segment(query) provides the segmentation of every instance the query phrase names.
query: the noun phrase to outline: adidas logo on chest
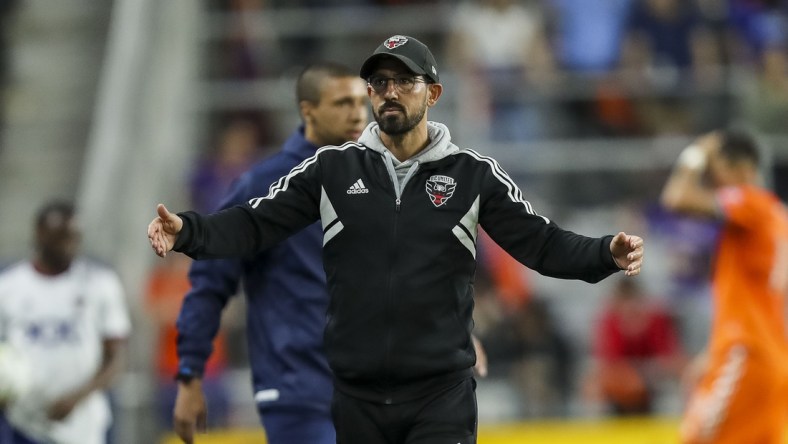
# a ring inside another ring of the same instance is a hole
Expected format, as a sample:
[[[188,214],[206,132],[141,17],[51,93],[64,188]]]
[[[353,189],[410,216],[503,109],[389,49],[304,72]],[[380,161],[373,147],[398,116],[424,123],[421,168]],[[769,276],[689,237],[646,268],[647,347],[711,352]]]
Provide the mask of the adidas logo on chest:
[[[361,179],[359,179],[345,192],[348,194],[364,194],[369,193],[369,189],[367,188],[366,187]]]

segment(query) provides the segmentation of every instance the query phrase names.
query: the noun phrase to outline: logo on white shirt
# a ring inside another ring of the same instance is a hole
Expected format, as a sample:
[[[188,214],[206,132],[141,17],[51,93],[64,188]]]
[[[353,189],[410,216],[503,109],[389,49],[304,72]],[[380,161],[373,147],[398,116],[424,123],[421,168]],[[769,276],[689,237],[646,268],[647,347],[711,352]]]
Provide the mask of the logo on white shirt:
[[[359,179],[347,190],[347,194],[364,194],[369,193],[369,189],[367,189],[361,179]]]

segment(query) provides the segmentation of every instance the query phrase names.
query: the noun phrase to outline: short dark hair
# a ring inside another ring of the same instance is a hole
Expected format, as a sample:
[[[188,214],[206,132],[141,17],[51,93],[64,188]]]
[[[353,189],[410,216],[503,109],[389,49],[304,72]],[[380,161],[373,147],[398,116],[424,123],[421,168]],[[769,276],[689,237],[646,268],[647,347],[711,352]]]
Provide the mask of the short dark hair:
[[[48,219],[51,214],[58,214],[62,216],[66,219],[70,219],[75,216],[76,208],[73,202],[65,199],[54,199],[41,206],[38,210],[35,217],[35,224],[36,228],[40,228],[44,227]]]
[[[760,154],[757,142],[753,136],[747,132],[735,129],[724,130],[722,134],[723,141],[720,150],[720,154],[725,158],[732,162],[747,161],[758,167],[760,162]]]
[[[298,103],[305,101],[317,104],[320,100],[322,82],[327,78],[352,77],[357,77],[356,73],[346,66],[340,63],[324,61],[325,62],[318,62],[308,65],[302,70],[297,79],[296,86],[296,98]]]

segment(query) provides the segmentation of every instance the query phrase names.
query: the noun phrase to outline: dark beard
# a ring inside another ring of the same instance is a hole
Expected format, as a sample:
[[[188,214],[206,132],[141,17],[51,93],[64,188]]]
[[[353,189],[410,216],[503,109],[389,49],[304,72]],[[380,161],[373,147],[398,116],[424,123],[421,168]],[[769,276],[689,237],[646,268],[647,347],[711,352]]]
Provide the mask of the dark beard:
[[[425,103],[415,116],[409,117],[403,111],[404,117],[397,115],[381,118],[378,110],[373,113],[376,121],[383,133],[393,136],[402,135],[410,131],[417,126],[424,117],[427,107]]]

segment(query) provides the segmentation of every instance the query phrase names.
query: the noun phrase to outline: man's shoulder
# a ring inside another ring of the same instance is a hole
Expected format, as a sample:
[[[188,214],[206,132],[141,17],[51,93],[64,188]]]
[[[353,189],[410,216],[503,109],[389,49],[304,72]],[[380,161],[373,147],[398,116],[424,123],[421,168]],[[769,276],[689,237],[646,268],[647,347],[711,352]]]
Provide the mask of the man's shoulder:
[[[487,164],[494,163],[498,163],[495,159],[478,151],[474,149],[468,148],[461,148],[453,154],[451,154],[459,159],[466,159],[471,162],[479,162]]]
[[[261,160],[256,163],[239,177],[232,186],[226,198],[224,207],[245,202],[249,199],[265,193],[270,185],[289,173],[291,170],[305,159],[304,157],[290,152],[280,151],[271,156]]]
[[[340,145],[327,145],[318,149],[315,157],[324,156],[337,155],[341,156],[346,155],[357,155],[375,151],[368,148],[368,147],[361,143],[352,141],[350,141]]]
[[[331,171],[338,171],[334,167],[345,169],[355,164],[362,159],[369,155],[376,156],[381,155],[377,151],[357,142],[347,142],[341,145],[327,145],[319,148],[314,156],[299,164],[296,170],[303,171],[315,165],[322,169],[327,169]]]
[[[769,212],[780,205],[779,198],[770,190],[757,186],[727,186],[716,189],[716,199],[723,207],[728,208],[746,207],[750,211],[758,211]]]
[[[305,152],[287,151],[280,151],[273,155],[258,162],[243,175],[241,179],[252,182],[261,180],[270,182],[284,176],[294,168],[300,165],[307,165],[314,162],[318,157],[322,158],[330,155],[351,151],[365,151],[366,147],[355,142],[348,142],[339,146],[329,145],[321,147],[316,150],[309,155]],[[349,148],[355,148],[355,150],[349,150]]]
[[[465,172],[475,174],[480,174],[485,177],[491,175],[499,178],[508,178],[508,175],[498,161],[494,158],[469,148],[461,148],[450,156],[455,159],[459,167]]]

